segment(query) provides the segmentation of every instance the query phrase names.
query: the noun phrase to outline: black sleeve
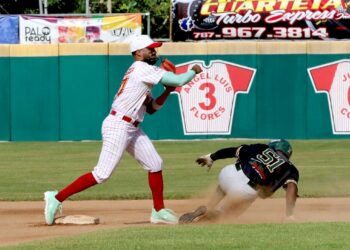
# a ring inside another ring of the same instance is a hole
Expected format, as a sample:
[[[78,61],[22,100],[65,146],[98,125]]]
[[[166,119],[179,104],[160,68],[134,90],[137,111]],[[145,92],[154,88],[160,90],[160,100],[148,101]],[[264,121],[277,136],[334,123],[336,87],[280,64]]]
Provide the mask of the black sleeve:
[[[236,152],[238,148],[234,147],[229,147],[231,148],[227,148],[221,149],[219,150],[214,153],[213,152],[210,156],[213,161],[220,159],[231,158],[235,157],[236,153]]]
[[[291,165],[290,165],[288,169],[283,175],[276,179],[273,186],[272,187],[273,192],[274,192],[279,188],[282,186],[284,188],[286,188],[286,184],[289,182],[293,182],[296,184],[298,183],[299,177],[299,173],[295,166]]]
[[[283,188],[287,188],[286,187],[289,182],[295,182],[293,183],[297,184],[299,180],[299,172],[298,170],[294,165],[291,169],[290,174],[283,185]]]

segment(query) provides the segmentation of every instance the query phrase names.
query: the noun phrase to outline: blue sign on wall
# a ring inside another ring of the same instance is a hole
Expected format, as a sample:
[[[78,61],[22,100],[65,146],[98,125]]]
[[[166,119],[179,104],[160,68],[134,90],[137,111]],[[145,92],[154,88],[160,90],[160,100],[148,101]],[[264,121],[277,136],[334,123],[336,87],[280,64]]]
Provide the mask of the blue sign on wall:
[[[19,43],[19,20],[18,16],[10,15],[0,15],[0,44],[15,44]]]

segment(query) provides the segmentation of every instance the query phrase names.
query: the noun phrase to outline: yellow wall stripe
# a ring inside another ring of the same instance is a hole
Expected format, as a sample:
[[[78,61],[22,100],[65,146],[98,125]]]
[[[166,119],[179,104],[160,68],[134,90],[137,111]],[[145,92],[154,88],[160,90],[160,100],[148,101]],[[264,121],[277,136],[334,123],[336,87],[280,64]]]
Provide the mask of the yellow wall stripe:
[[[162,47],[158,48],[158,50],[159,54],[164,55],[195,55],[197,54],[202,55],[207,53],[207,46],[205,42],[195,42],[191,43],[181,42],[174,43],[166,42],[168,43],[163,43]]]
[[[129,44],[130,43],[110,43],[109,46],[109,55],[131,55]]]
[[[349,54],[350,52],[350,41],[309,41],[308,44],[307,50],[308,54]]]
[[[41,57],[58,56],[58,46],[56,43],[55,45],[49,44],[42,44],[38,45],[10,45],[10,56],[13,57]]]
[[[63,44],[59,44],[59,55],[64,55],[62,56],[69,55],[108,55],[108,44],[106,43],[90,43],[86,44],[80,43],[61,43]]]
[[[208,54],[223,54],[221,55],[230,54],[256,54],[257,52],[257,43],[253,41],[233,41],[229,43],[221,41],[221,42],[208,43]]]
[[[257,45],[258,49],[257,54],[305,54],[306,52],[306,42],[304,41],[277,41],[267,42],[261,41],[263,42],[258,42]]]
[[[257,52],[256,47],[256,42],[252,41],[241,42],[237,42],[233,41],[227,42],[219,41],[221,42],[188,42],[168,43],[164,43],[163,46],[158,49],[160,54],[169,55],[196,55],[229,54],[254,54]]]
[[[198,42],[181,42],[171,43],[169,42],[163,43],[163,46],[157,49],[160,55],[224,55],[228,54],[232,55],[239,54],[325,54],[350,54],[350,41],[275,41],[238,41]],[[67,55],[130,55],[129,43],[95,43],[87,44],[81,43],[65,44],[61,44],[22,45],[0,45],[0,57],[33,57]]]
[[[10,45],[6,45],[8,44],[4,45],[3,44],[1,45],[0,46],[0,57],[9,57],[10,55]]]

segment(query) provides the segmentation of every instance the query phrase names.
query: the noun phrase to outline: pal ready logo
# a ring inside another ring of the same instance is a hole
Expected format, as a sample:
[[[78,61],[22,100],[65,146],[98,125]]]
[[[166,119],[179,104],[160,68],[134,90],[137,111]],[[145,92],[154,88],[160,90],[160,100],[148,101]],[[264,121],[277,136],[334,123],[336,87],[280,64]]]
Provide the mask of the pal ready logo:
[[[328,102],[329,108],[332,124],[333,134],[350,134],[350,60],[346,59],[310,68],[308,70],[309,75],[316,93],[326,93],[328,98]]]
[[[204,62],[196,60],[187,62],[183,64],[176,65],[176,73],[180,74],[185,72],[196,64],[201,65],[203,72],[197,75],[187,84],[176,89],[180,102],[180,106],[182,117],[182,121],[185,135],[216,134],[231,134],[232,122],[237,94],[242,93],[248,93],[255,75],[255,69],[232,63],[220,60],[212,60],[207,67]]]

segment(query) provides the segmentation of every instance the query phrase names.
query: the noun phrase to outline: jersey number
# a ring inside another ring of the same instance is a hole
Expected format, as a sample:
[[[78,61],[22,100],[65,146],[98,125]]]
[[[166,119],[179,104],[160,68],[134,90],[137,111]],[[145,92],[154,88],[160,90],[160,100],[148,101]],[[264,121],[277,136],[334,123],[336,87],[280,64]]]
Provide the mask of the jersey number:
[[[257,159],[261,161],[266,166],[270,173],[273,173],[275,169],[282,165],[282,164],[286,162],[275,152],[272,149],[268,148],[262,152],[262,154],[257,155]]]
[[[125,87],[126,83],[127,83],[129,78],[125,77],[122,81],[119,89],[117,95],[118,96],[122,93]]]

